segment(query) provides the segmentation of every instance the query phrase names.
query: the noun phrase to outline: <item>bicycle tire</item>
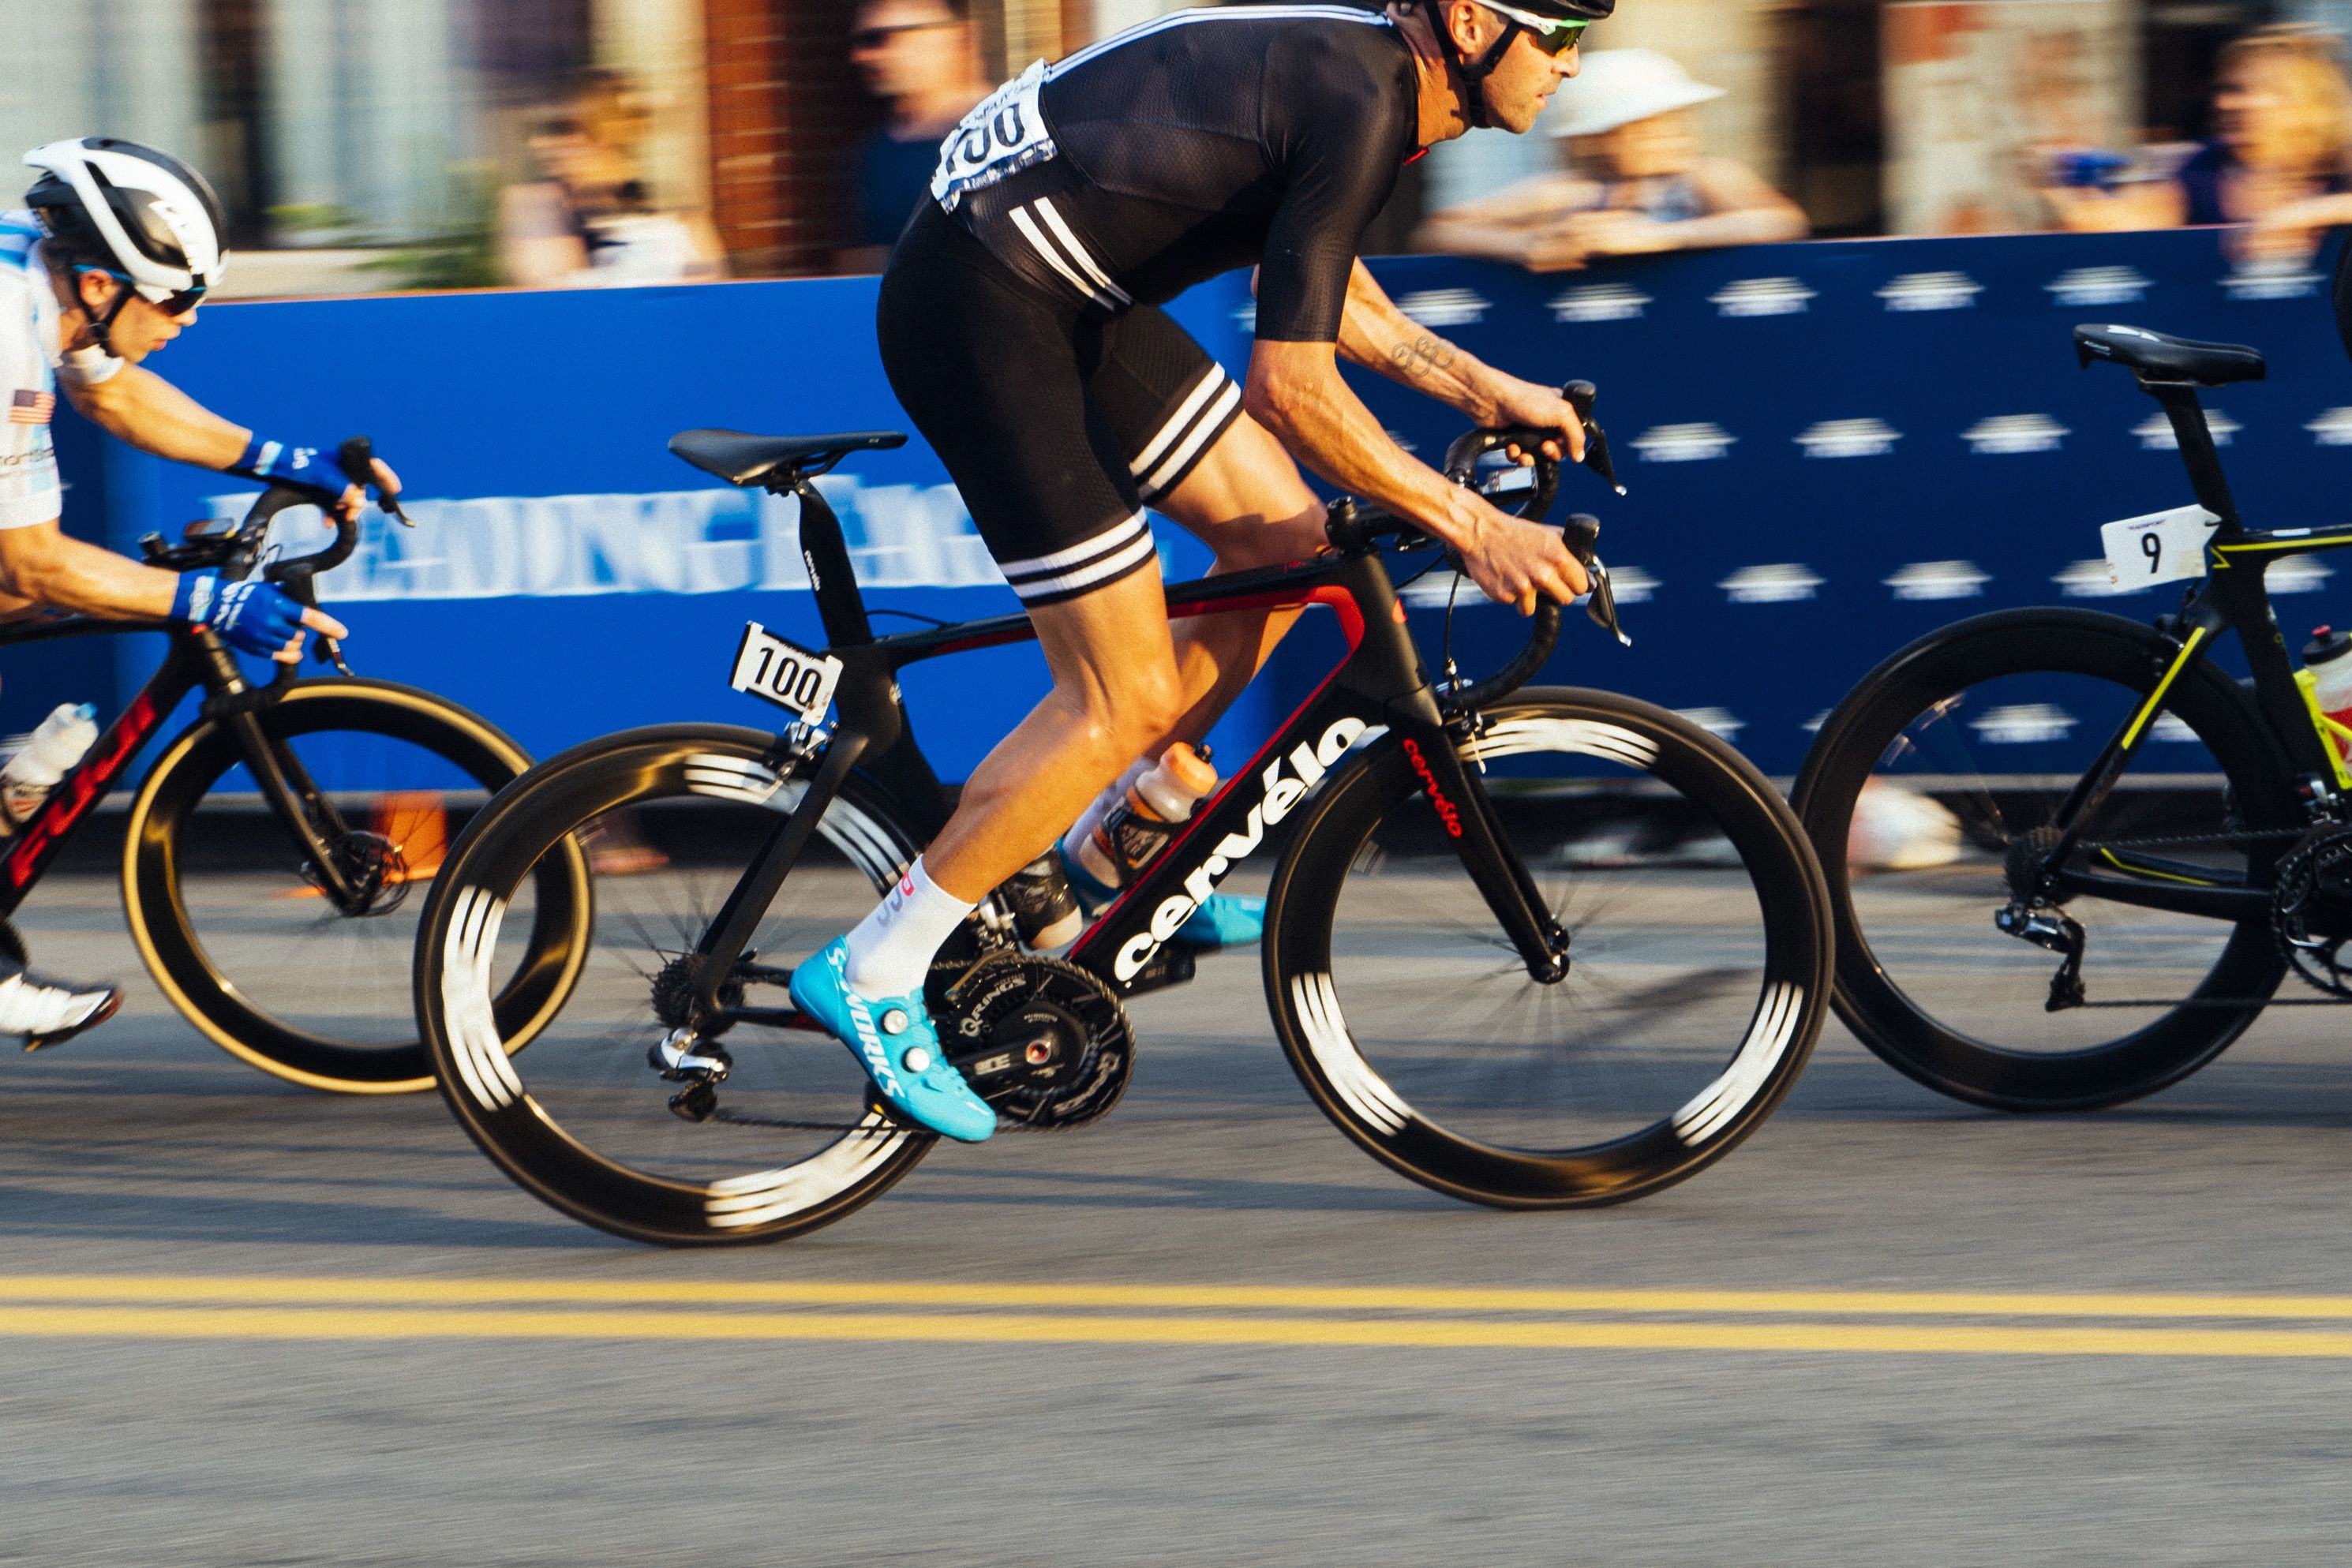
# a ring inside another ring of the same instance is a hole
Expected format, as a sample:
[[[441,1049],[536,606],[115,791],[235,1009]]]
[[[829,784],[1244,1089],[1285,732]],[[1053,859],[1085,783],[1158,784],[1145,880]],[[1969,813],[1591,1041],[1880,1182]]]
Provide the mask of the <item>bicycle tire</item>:
[[[216,789],[244,760],[234,734],[207,718],[176,736],[144,779],[129,812],[122,859],[122,894],[131,934],[147,968],[168,999],[211,1040],[247,1063],[289,1082],[331,1092],[368,1094],[417,1092],[431,1086],[431,1068],[406,997],[405,972],[413,942],[404,929],[384,929],[378,941],[399,948],[399,977],[383,1016],[338,1023],[373,1038],[336,1032],[274,1000],[280,974],[329,967],[231,927],[279,906],[271,895],[239,885],[236,899],[196,896],[205,876],[194,845],[199,811],[226,806]],[[391,683],[349,677],[299,682],[255,712],[266,736],[281,747],[308,737],[347,745],[365,737],[407,747],[442,764],[441,772],[491,795],[529,768],[529,755],[488,721],[434,694]],[[514,1040],[527,1040],[562,989],[565,934],[558,898],[550,897],[545,925],[534,935],[541,962],[499,999]],[[284,896],[310,893],[292,833],[268,833],[253,869],[278,876]],[[285,908],[289,922],[317,915],[317,925],[374,930],[374,916],[342,917],[321,897]],[[297,975],[328,992],[346,1015],[357,989],[343,975]],[[225,959],[240,946],[256,950],[249,963]]]
[[[1838,939],[1838,978],[1832,1001],[1841,1019],[1880,1058],[1929,1089],[1969,1103],[2013,1112],[2092,1110],[2151,1093],[2196,1071],[2241,1035],[2264,1006],[2176,1005],[2130,1027],[2141,1009],[2048,1012],[2043,998],[2056,959],[1994,931],[1990,917],[2008,894],[1981,873],[1982,863],[2034,826],[2027,816],[2062,797],[2070,775],[2026,773],[2035,741],[1995,727],[2000,713],[2027,713],[2051,696],[2049,728],[2071,719],[2089,747],[2102,744],[2157,685],[2179,644],[2138,622],[2095,612],[2045,607],[1973,617],[1914,642],[1864,677],[1823,722],[1791,796],[1824,869]],[[2218,767],[2227,789],[2204,789],[2206,806],[2137,806],[2139,812],[2200,810],[2226,830],[2284,834],[2301,824],[2290,768],[2243,689],[2208,659],[2179,675],[2166,696],[2163,737],[2145,743],[2134,766],[2151,778],[2200,779]],[[1851,862],[1855,804],[1871,781],[1904,783],[1896,763],[1912,758],[1963,831],[1950,867],[1885,871],[1874,882]],[[2063,906],[2074,917],[2137,921],[2144,955],[2163,940],[2196,946],[2167,964],[2210,964],[2193,989],[2175,982],[2180,1001],[2270,998],[2285,972],[2265,918],[2209,923],[2183,937],[2126,907],[2080,894]],[[1969,953],[1966,992],[1942,988],[1923,959],[1905,958],[1894,908],[1906,896],[1934,916],[1934,894],[1906,891],[1934,876],[1968,886],[1972,863],[1988,888],[1958,896],[1962,919],[1923,945],[1951,964]],[[2092,967],[2103,945],[2094,930],[2085,971],[2091,999],[2135,1000],[2167,977],[2155,957],[2119,957],[2122,997]],[[2222,851],[2236,872],[2263,885],[2285,843],[2283,839]],[[2023,985],[2046,988],[2030,998],[2003,998],[1995,962],[2012,953]],[[2005,746],[2023,759],[1985,766],[1979,746]],[[2120,785],[2101,811],[2131,810],[2132,795]],[[2134,926],[2125,924],[2107,949],[2128,956]],[[2109,1026],[2128,1030],[2107,1040],[2068,1044]],[[2077,777],[2088,761],[2077,752],[2063,755]],[[2005,1040],[1982,1038],[1998,1021]],[[2180,760],[2184,742],[2202,748]]]
[[[1794,816],[1768,781],[1730,746],[1672,713],[1613,693],[1532,687],[1486,709],[1475,750],[1504,831],[1533,871],[1566,864],[1572,872],[1548,902],[1572,933],[1569,975],[1552,988],[1536,984],[1501,937],[1452,849],[1420,820],[1432,810],[1402,742],[1391,734],[1363,749],[1318,795],[1270,886],[1263,973],[1283,1051],[1316,1104],[1369,1155],[1414,1181],[1458,1198],[1503,1208],[1568,1208],[1629,1201],[1685,1179],[1734,1148],[1771,1113],[1801,1072],[1825,1018],[1832,948],[1821,874]],[[1615,841],[1608,812],[1637,809],[1660,834],[1675,819],[1702,830],[1655,851],[1579,848]],[[1532,1011],[1526,1074],[1496,1061],[1510,1042],[1510,1018]],[[1460,974],[1479,1005],[1499,993],[1505,1005],[1475,1019],[1448,982]],[[1588,1015],[1601,1038],[1587,1049],[1570,1031]],[[1491,1096],[1468,1092],[1482,1075],[1514,1079]],[[1449,907],[1468,931],[1441,942]],[[1628,918],[1600,924],[1609,900]],[[1747,934],[1724,942],[1734,915]],[[1645,1015],[1639,995],[1662,998]]]
[[[838,1134],[821,1142],[770,1132],[810,1124],[757,1117],[698,1121],[673,1114],[646,1049],[663,1037],[653,999],[659,979],[640,987],[599,956],[568,1001],[570,1009],[512,1061],[493,1023],[486,1027],[481,998],[499,965],[499,930],[511,899],[541,857],[592,831],[616,811],[644,811],[664,801],[789,811],[806,788],[799,770],[779,773],[774,736],[719,725],[677,725],[633,730],[594,740],[545,761],[486,808],[461,836],[436,884],[417,932],[415,1009],[445,1101],[480,1149],[520,1186],[570,1217],[631,1239],[677,1247],[772,1242],[843,1218],[905,1176],[934,1143],[932,1135],[891,1120],[866,1093],[864,1075],[844,1050],[823,1035],[731,1033],[725,1038],[742,1060],[727,1096],[755,1069],[829,1069],[828,1103],[840,1106]],[[901,812],[863,776],[853,774],[819,831],[863,878],[859,904],[897,878],[916,851]],[[628,929],[635,915],[613,895],[635,877],[647,904],[698,903],[662,884],[674,871],[616,873],[593,890],[597,932],[673,958],[698,936],[702,908],[679,920],[674,949]],[[719,892],[740,876],[749,851],[720,853]],[[777,904],[789,905],[813,873],[797,865]],[[610,1001],[624,1012],[624,1025],[606,1029],[596,1009]],[[814,1144],[805,1158],[779,1159],[777,1145]],[[785,1048],[806,1041],[811,1057],[789,1058]],[[736,847],[763,838],[764,831],[728,841]]]

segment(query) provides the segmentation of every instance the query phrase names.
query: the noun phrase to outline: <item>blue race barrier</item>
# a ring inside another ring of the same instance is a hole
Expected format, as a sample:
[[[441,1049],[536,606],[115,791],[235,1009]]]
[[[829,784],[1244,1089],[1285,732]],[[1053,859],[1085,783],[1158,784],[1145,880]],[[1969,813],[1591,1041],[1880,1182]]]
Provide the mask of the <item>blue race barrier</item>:
[[[1571,475],[1562,505],[1599,514],[1635,646],[1619,650],[1577,618],[1544,679],[1621,688],[1701,716],[1776,774],[1794,771],[1812,719],[1901,642],[1964,613],[2091,593],[2099,523],[2189,499],[2153,406],[2119,371],[2077,371],[2066,333],[2077,320],[2116,320],[2262,347],[2273,378],[2208,400],[2227,422],[2226,459],[2248,517],[2272,526],[2342,520],[2336,497],[2352,476],[2352,371],[2336,342],[2320,273],[2233,277],[2212,232],[1821,243],[1706,253],[1548,278],[1444,257],[1375,264],[1406,309],[1492,362],[1537,379],[1596,381],[1629,497]],[[873,356],[871,279],[823,279],[635,290],[483,294],[215,307],[155,367],[205,402],[267,432],[317,439],[364,429],[404,472],[422,527],[410,535],[372,515],[362,557],[321,582],[331,608],[352,625],[355,669],[435,688],[488,715],[540,754],[626,725],[692,717],[763,724],[769,710],[725,688],[725,666],[746,618],[807,642],[821,638],[793,544],[793,507],[712,486],[663,450],[673,431],[702,423],[774,433],[906,425]],[[950,620],[1013,608],[936,462],[919,442],[829,479],[877,607]],[[965,771],[1044,688],[1034,650],[1010,648],[912,669],[906,685],[919,731],[948,777]],[[107,444],[102,474],[79,462],[73,477],[100,489],[110,542],[243,503],[251,488]],[[1248,352],[1246,280],[1236,274],[1193,291],[1177,312],[1236,371]],[[1278,653],[1272,679],[1224,727],[1233,756],[1328,666],[1305,644]],[[1376,413],[1429,457],[1459,429],[1459,416],[1370,375],[1356,377]],[[1462,666],[1482,673],[1516,643],[1520,623],[1465,588],[1451,633]],[[2344,619],[2319,559],[2284,610]],[[1447,585],[1430,578],[1408,595],[1435,657]],[[1163,526],[1171,573],[1197,571],[1202,552]],[[146,672],[151,653],[125,640],[117,700]],[[2114,601],[2141,618],[2169,605],[2169,591]],[[37,712],[11,663],[10,708]]]

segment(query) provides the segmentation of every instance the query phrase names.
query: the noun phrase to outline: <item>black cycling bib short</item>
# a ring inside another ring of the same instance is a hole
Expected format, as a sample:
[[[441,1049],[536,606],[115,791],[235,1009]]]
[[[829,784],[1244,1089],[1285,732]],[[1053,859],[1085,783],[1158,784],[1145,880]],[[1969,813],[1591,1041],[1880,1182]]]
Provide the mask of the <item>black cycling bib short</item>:
[[[1142,507],[1178,486],[1240,413],[1241,387],[1158,305],[1201,281],[1240,266],[1259,265],[1256,337],[1265,340],[1335,342],[1360,239],[1416,145],[1416,84],[1409,50],[1385,16],[1337,5],[1179,12],[1022,75],[974,110],[945,141],[931,189],[898,243],[881,286],[877,323],[883,363],[898,398],[949,470],[992,554],[1026,605],[1057,602],[1115,582],[1153,559]]]

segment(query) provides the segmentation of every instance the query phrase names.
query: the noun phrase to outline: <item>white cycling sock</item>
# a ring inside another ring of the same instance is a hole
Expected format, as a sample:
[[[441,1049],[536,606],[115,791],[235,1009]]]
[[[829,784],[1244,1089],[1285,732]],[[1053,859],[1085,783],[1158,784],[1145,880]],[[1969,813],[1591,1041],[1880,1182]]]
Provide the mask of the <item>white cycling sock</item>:
[[[937,951],[974,908],[932,882],[919,857],[883,901],[846,937],[845,977],[853,989],[872,1001],[919,992]]]

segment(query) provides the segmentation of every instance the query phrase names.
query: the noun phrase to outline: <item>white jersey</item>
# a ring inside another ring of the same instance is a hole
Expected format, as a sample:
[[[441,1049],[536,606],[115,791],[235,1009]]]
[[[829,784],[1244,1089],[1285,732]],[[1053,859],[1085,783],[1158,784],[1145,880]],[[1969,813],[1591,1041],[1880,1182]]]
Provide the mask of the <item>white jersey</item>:
[[[103,382],[121,369],[122,362],[92,347],[67,354],[60,350],[60,311],[41,253],[42,230],[32,213],[20,211],[0,214],[0,529],[58,520],[61,513],[61,488],[50,435],[58,373],[83,386]]]

